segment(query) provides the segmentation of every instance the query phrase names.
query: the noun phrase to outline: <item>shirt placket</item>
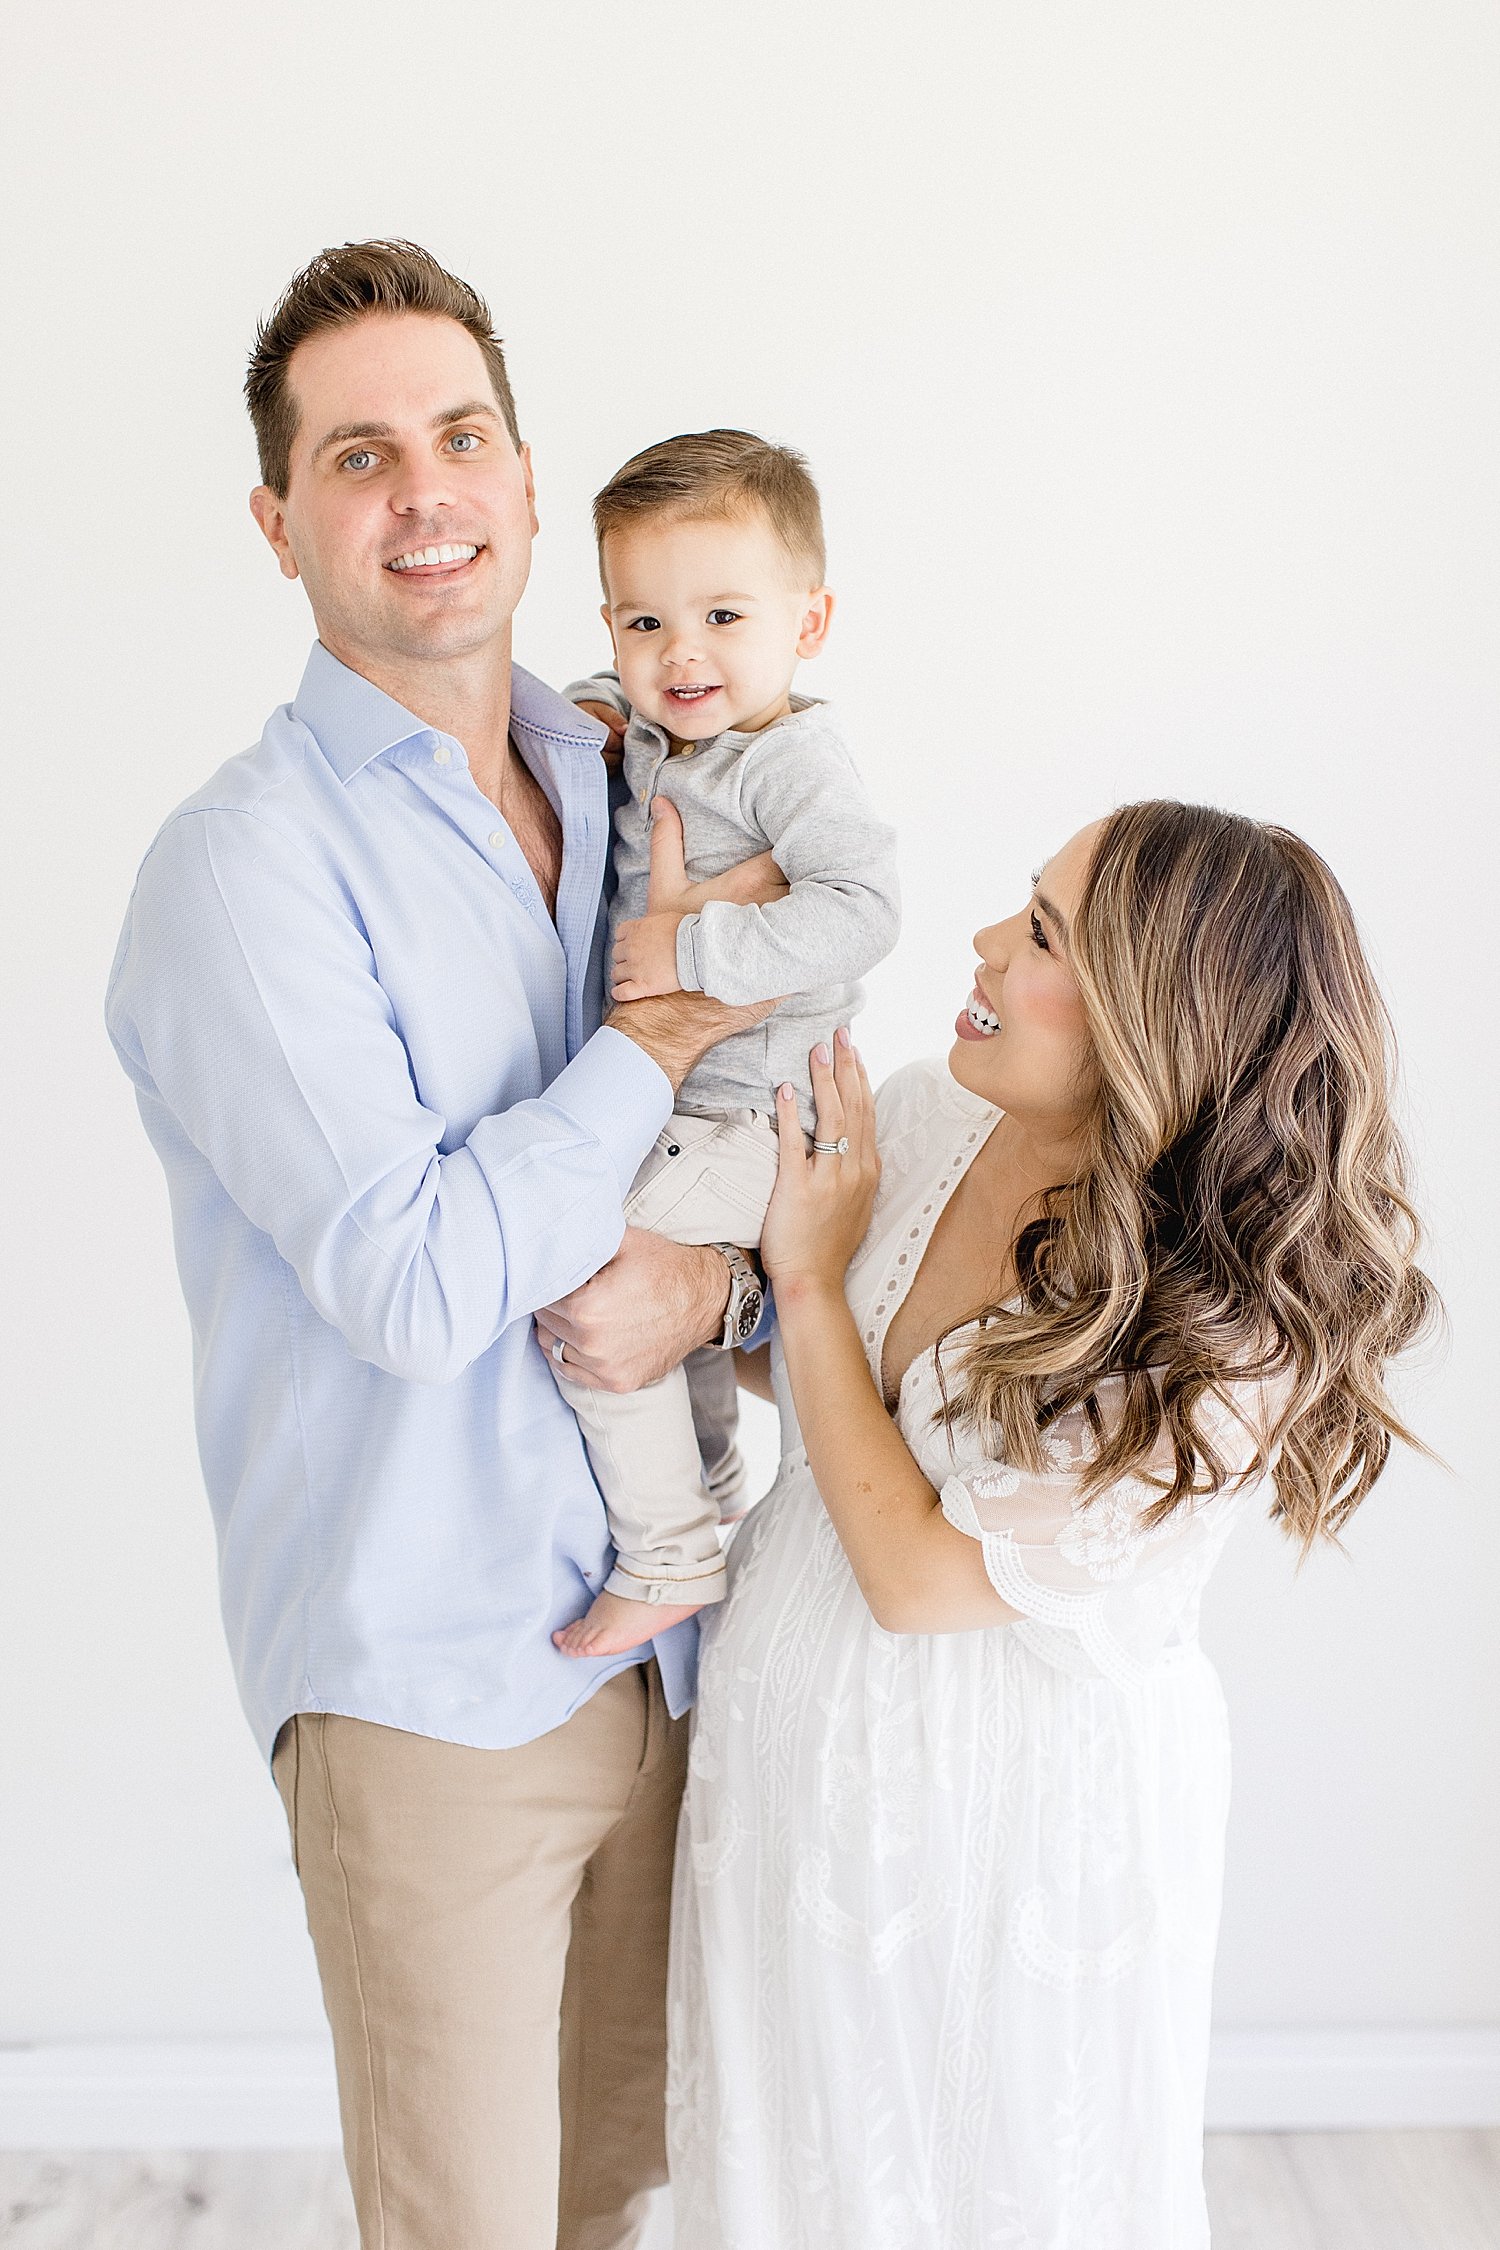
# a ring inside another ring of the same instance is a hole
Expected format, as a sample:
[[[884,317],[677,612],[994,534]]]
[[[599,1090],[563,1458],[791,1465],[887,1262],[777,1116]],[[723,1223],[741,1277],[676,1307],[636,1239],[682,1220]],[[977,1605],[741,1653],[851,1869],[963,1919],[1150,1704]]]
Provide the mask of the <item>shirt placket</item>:
[[[411,766],[415,779],[440,813],[494,873],[524,915],[528,930],[551,951],[561,943],[529,863],[504,818],[473,782],[465,752],[449,738],[432,735],[419,748]]]
[[[555,935],[561,945],[566,965],[567,1052],[571,1059],[590,1034],[589,982],[602,915],[604,856],[610,830],[607,775],[601,758],[586,779],[571,745],[554,746],[529,729],[538,751],[534,772],[548,794],[560,824],[562,843]]]

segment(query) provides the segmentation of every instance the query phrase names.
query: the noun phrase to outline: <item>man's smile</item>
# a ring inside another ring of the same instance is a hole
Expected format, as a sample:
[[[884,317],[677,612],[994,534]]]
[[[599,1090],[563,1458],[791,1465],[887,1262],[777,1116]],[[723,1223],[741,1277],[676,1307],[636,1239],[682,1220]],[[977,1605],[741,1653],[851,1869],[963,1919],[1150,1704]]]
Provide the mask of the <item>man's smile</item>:
[[[429,545],[409,550],[388,562],[384,567],[395,573],[426,578],[439,575],[450,575],[472,563],[483,550],[481,545],[464,542]]]

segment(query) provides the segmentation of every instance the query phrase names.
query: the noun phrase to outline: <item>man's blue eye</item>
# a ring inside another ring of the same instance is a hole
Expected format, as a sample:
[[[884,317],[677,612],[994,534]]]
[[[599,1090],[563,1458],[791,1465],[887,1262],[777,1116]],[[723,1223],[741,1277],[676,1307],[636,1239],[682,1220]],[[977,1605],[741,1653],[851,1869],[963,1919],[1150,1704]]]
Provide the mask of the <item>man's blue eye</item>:
[[[727,625],[739,620],[739,613],[723,608],[717,608],[710,611],[708,620],[711,625]]]
[[[634,632],[648,632],[660,629],[660,621],[653,616],[645,615],[631,620],[627,630]]]
[[[356,468],[373,461],[374,454],[366,450],[361,450],[346,457],[343,466],[347,468]]]
[[[460,432],[455,435],[450,442],[455,449],[462,448],[466,450],[478,447],[481,442],[477,432]]]

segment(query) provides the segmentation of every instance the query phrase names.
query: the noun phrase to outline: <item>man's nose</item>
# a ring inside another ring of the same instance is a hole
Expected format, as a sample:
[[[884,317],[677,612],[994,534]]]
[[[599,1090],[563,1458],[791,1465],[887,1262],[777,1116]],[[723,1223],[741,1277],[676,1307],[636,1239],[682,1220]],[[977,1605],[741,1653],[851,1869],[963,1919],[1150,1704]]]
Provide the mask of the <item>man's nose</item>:
[[[453,503],[449,475],[442,464],[430,458],[412,458],[402,462],[391,491],[391,505],[394,511],[405,516],[435,514]]]

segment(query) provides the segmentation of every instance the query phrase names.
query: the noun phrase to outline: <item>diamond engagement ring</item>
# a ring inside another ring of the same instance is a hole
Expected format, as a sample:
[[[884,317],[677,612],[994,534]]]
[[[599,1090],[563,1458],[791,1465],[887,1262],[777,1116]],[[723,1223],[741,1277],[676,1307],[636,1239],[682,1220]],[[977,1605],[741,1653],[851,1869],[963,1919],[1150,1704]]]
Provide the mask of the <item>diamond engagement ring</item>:
[[[849,1144],[847,1136],[834,1141],[821,1141],[814,1139],[813,1146],[814,1152],[833,1154],[840,1156],[848,1152]]]

